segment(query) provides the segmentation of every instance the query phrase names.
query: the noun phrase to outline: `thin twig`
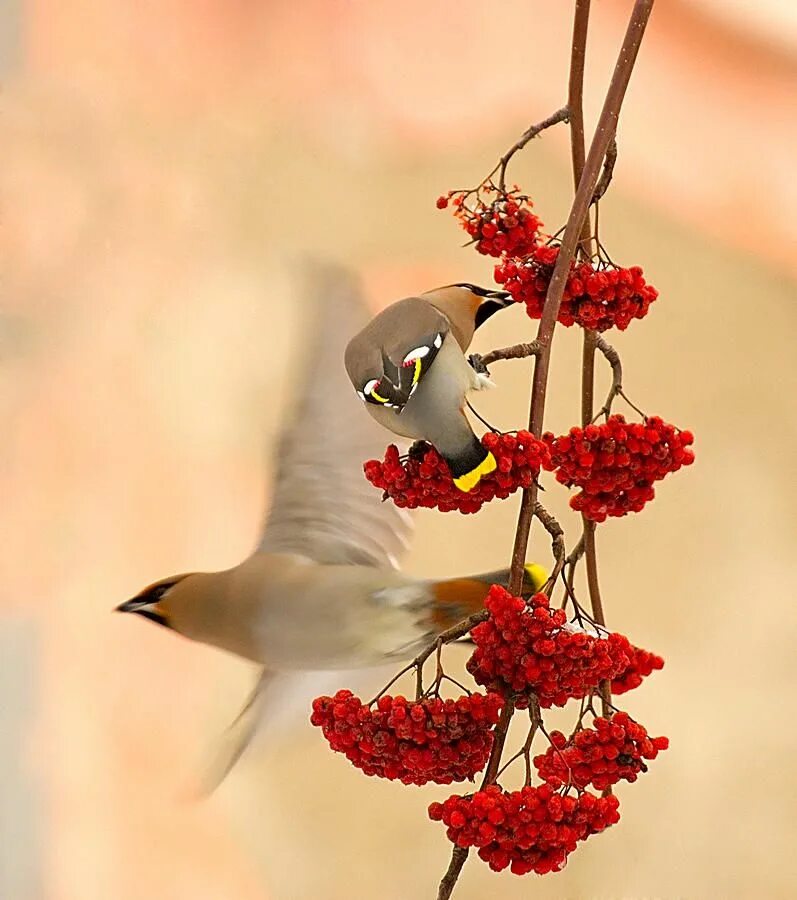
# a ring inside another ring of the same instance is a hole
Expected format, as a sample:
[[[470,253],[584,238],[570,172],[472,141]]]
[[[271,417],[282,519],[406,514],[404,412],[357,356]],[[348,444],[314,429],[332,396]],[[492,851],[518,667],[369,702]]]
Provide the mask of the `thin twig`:
[[[490,180],[495,173],[499,172],[498,185],[499,190],[504,193],[506,189],[505,183],[507,166],[513,156],[544,130],[559,123],[568,121],[568,107],[563,107],[542,121],[529,127],[518,140],[500,159],[498,164],[485,181]]]
[[[536,501],[534,509],[534,515],[541,523],[551,537],[552,549],[555,560],[555,566],[545,586],[544,592],[553,590],[557,580],[566,563],[566,553],[563,530],[558,522],[540,503]]]
[[[623,381],[623,374],[622,365],[618,352],[602,337],[596,334],[595,346],[603,355],[610,364],[612,371],[612,383],[603,406],[590,421],[594,422],[601,414],[607,417],[611,414],[612,405],[617,396],[622,393]]]
[[[486,367],[496,361],[503,360],[527,358],[533,356],[538,356],[542,351],[542,345],[537,341],[525,343],[520,343],[507,347],[493,350],[485,354],[478,357],[481,363]]]
[[[496,726],[490,756],[481,786],[482,791],[486,786],[494,783],[496,779],[504,744],[507,736],[509,724],[515,709],[514,702],[511,697],[506,697],[499,721]]]
[[[597,204],[607,191],[612,179],[613,173],[617,158],[617,145],[616,138],[613,139],[608,148],[604,161],[602,172],[591,201],[592,205]]]
[[[569,271],[583,232],[590,204],[608,148],[615,135],[618,117],[650,14],[654,0],[636,0],[618,57],[593,140],[585,161],[548,288],[537,335],[542,350],[535,358],[529,421],[529,430],[536,436],[541,436],[545,407],[552,339]],[[523,492],[514,545],[508,589],[512,594],[519,595],[523,582],[525,559],[538,488],[536,483]],[[513,712],[513,704],[508,700],[495,731],[493,748],[485,777],[485,784],[495,777]],[[437,900],[449,900],[468,853],[455,846],[448,870],[441,883]],[[513,154],[532,138],[533,134],[523,144],[523,139],[504,156],[499,164],[500,175],[499,186],[504,187],[506,167]],[[563,121],[569,116],[566,108],[559,113],[558,121]],[[578,0],[577,6],[584,6],[584,0]],[[575,60],[583,67],[583,58]],[[476,622],[461,633],[467,633]]]
[[[544,413],[550,360],[551,340],[561,304],[566,282],[590,202],[608,146],[615,134],[618,117],[654,0],[636,0],[598,123],[567,223],[549,285],[536,339],[543,345],[543,350],[536,358],[533,380],[529,431],[540,437]],[[522,584],[523,569],[537,489],[535,485],[524,490],[512,558],[512,573],[509,586],[510,591],[517,594]]]
[[[572,167],[574,182],[574,190],[578,189],[585,165],[585,136],[583,112],[583,87],[586,56],[586,49],[591,0],[576,0],[573,27],[568,88],[568,107],[571,114],[569,119]],[[582,225],[577,252],[583,258],[588,258],[591,254],[590,250],[591,234],[589,211]]]

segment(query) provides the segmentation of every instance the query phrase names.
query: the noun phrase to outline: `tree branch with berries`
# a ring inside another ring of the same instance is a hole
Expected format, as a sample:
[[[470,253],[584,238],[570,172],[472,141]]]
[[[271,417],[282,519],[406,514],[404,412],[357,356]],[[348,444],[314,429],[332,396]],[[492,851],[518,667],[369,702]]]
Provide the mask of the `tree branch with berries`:
[[[365,476],[390,501],[403,508],[428,507],[444,512],[477,513],[484,504],[522,491],[509,583],[490,587],[484,609],[434,638],[370,703],[346,691],[314,701],[312,723],[322,728],[329,745],[366,773],[415,785],[481,780],[478,788],[429,806],[430,819],[443,822],[454,848],[438,891],[438,900],[450,898],[471,848],[494,870],[543,874],[560,871],[577,845],[619,821],[619,800],[611,791],[621,781],[634,782],[667,745],[666,737],[653,737],[612,699],[636,689],[664,660],[608,628],[598,578],[596,531],[611,518],[639,512],[654,498],[654,484],[693,461],[692,434],[634,407],[625,394],[621,359],[602,334],[646,317],[658,295],[638,266],[620,267],[608,256],[598,233],[598,207],[609,186],[617,157],[616,130],[620,111],[654,1],[635,2],[593,138],[586,148],[582,101],[590,1],[576,0],[567,105],[528,129],[475,188],[451,191],[437,200],[438,209],[451,208],[478,253],[496,258],[494,279],[539,325],[528,341],[471,360],[478,366],[533,356],[529,426],[506,434],[491,428],[481,439],[498,464],[470,493],[458,491],[445,462],[431,445],[414,446],[405,457],[391,444],[383,459],[365,462]],[[548,127],[569,125],[575,195],[568,219],[560,230],[548,236],[528,194],[506,183],[510,161]],[[557,325],[580,328],[583,342],[579,424],[558,435],[543,429],[551,347]],[[568,554],[565,531],[539,501],[539,478],[547,471],[573,492],[569,505],[580,513],[582,529]],[[524,566],[530,531],[535,518],[550,536],[554,563],[549,579],[536,593],[528,590]],[[465,667],[475,683],[473,691],[445,671],[444,647],[469,635],[475,647]],[[595,413],[594,382],[597,353],[610,366],[613,382],[605,402]],[[544,713],[554,706],[577,710],[571,732],[547,731]],[[529,718],[525,741],[514,753],[506,748],[509,725],[517,715]],[[388,693],[396,679],[411,672],[416,676],[413,699]],[[575,588],[575,572],[583,560],[590,608],[581,604]],[[613,411],[618,397],[628,403],[631,419]]]

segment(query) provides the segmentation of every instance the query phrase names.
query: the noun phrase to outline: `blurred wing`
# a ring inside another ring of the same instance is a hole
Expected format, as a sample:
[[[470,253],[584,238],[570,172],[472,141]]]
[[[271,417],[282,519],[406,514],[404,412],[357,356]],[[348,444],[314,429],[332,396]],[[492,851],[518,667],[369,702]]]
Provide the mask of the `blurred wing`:
[[[363,464],[368,459],[382,457],[390,436],[369,417],[345,373],[343,358],[347,341],[366,324],[368,313],[358,287],[350,274],[331,267],[318,268],[311,272],[302,351],[305,356],[305,368],[298,380],[290,421],[283,430],[278,449],[276,477],[271,507],[259,548],[263,552],[297,552],[322,563],[397,567],[399,556],[407,546],[412,525],[409,514],[381,500],[381,494],[364,479]]]

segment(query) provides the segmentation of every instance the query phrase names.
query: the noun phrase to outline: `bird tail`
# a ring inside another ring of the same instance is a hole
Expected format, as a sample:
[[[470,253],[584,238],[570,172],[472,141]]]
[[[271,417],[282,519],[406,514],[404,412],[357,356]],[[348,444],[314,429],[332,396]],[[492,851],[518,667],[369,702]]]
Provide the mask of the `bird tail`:
[[[491,586],[496,584],[506,588],[509,582],[510,569],[501,569],[481,574],[435,582],[431,586],[433,597],[433,605],[432,618],[435,628],[440,632],[452,627],[474,613],[480,612],[484,607],[484,603]],[[531,561],[524,566],[524,579],[521,592],[524,596],[538,592],[548,580],[548,574],[544,567]]]
[[[479,482],[483,476],[495,471],[497,464],[495,458],[491,452],[486,449],[476,437],[472,434],[472,440],[466,449],[454,456],[445,455],[444,457],[451,471],[455,486],[461,491],[466,493],[471,491]]]

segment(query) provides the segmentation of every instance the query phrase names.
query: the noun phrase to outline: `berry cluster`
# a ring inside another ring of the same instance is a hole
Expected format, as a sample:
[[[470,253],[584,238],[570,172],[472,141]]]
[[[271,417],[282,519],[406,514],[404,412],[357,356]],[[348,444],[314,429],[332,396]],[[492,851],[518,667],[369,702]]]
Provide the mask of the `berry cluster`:
[[[541,221],[531,210],[533,204],[529,198],[515,191],[501,192],[488,186],[480,188],[473,206],[466,205],[467,192],[452,192],[437,199],[438,208],[446,208],[451,200],[454,207],[454,214],[463,228],[471,237],[478,252],[490,256],[525,257],[536,244]],[[483,199],[481,193],[489,195],[495,193],[495,199]]]
[[[445,512],[457,511],[467,514],[476,512],[486,503],[496,498],[504,499],[519,489],[531,487],[541,468],[549,466],[547,445],[527,431],[520,431],[515,434],[486,433],[482,438],[482,445],[495,456],[496,469],[483,477],[470,492],[462,492],[454,483],[448,465],[430,444],[419,444],[403,462],[396,446],[390,444],[382,461],[370,460],[364,464],[365,477],[371,484],[384,491],[384,499],[390,498],[398,506],[404,508],[429,507]]]
[[[585,792],[576,797],[556,793],[550,785],[544,784],[536,787],[528,786],[519,791],[505,792],[498,786],[492,785],[468,797],[452,796],[443,803],[432,803],[429,808],[430,819],[446,824],[448,838],[459,847],[478,847],[478,855],[497,872],[510,866],[514,874],[522,875],[533,871],[540,874],[561,870],[577,843],[619,821],[618,800],[615,796],[599,797]]]
[[[595,717],[592,728],[579,729],[570,741],[558,730],[551,733],[552,744],[544,754],[535,757],[534,762],[540,777],[555,789],[571,783],[580,789],[590,786],[602,791],[623,780],[634,782],[640,772],[648,771],[644,761],[654,759],[660,751],[667,749],[669,742],[666,737],[649,738],[645,728],[634,721],[624,712],[618,712],[607,718]]]
[[[588,262],[571,264],[557,320],[564,326],[577,324],[585,328],[604,331],[612,327],[625,330],[633,319],[642,319],[659,293],[646,282],[641,268],[637,266],[626,268],[600,263],[597,268]],[[496,266],[494,278],[516,301],[525,303],[528,315],[533,319],[541,318],[546,295],[560,246],[551,244],[538,244],[531,249],[527,258],[521,261],[506,258]]]
[[[598,637],[567,623],[565,611],[561,609],[551,610],[547,595],[535,594],[528,606],[523,599],[513,596],[500,586],[493,584],[484,603],[490,616],[472,630],[471,635],[476,647],[466,666],[477,682],[491,690],[519,694],[515,704],[520,708],[528,706],[530,693],[535,693],[542,707],[563,706],[569,699],[586,697],[602,680],[611,678],[628,667],[633,649],[625,636],[616,632]]]
[[[325,696],[314,699],[311,723],[322,728],[325,737],[333,750],[344,753],[352,764],[366,773],[409,784],[421,785],[431,781],[442,784],[470,779],[486,765],[493,739],[492,728],[498,721],[503,700],[499,694],[472,694],[456,700],[433,698],[412,702],[402,697],[385,695],[379,698],[374,709],[364,704],[348,690],[340,690],[332,697]]]
[[[664,658],[639,647],[632,646],[632,655],[629,665],[621,672],[614,677],[611,684],[611,692],[615,695],[620,695],[638,687],[644,678],[650,675],[653,671],[662,669],[664,665]]]
[[[556,437],[549,433],[542,437],[551,448],[551,461],[556,470],[556,479],[565,485],[578,487],[582,490],[571,499],[570,506],[592,521],[603,522],[608,516],[620,516],[639,511],[654,497],[653,483],[694,461],[694,453],[689,447],[694,439],[691,432],[680,430],[657,417],[649,417],[640,423],[627,423],[622,415],[612,415],[605,423],[571,428],[567,435]]]

